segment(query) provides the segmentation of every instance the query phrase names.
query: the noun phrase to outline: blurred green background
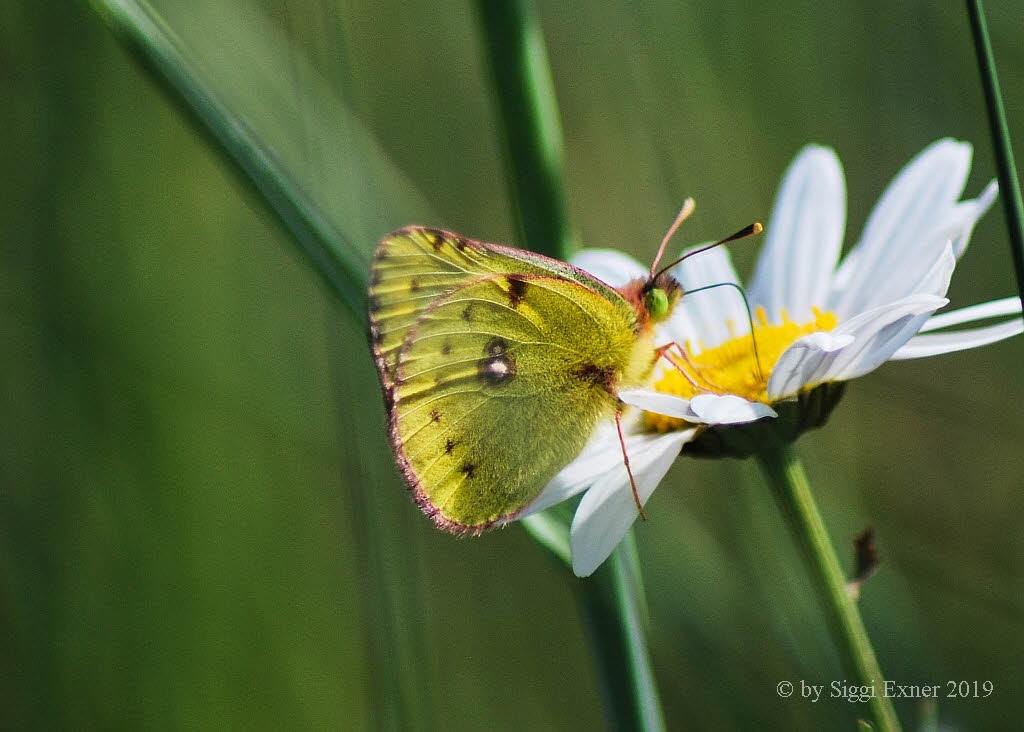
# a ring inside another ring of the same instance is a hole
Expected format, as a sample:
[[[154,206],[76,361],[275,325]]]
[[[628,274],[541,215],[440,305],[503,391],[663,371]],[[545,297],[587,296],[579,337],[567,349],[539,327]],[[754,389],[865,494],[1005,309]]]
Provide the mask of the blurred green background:
[[[403,494],[383,437],[383,412],[364,338],[251,190],[93,16],[77,4],[8,0],[0,5],[0,172],[0,425],[0,729],[371,729],[382,719],[382,656],[395,653],[419,670],[420,725],[442,729],[577,729],[602,725],[601,699],[571,580],[517,525],[470,541],[436,532]],[[650,256],[685,195],[699,203],[682,239],[705,241],[767,216],[781,171],[803,143],[833,145],[847,168],[850,245],[886,182],[917,150],[947,134],[976,144],[968,196],[996,175],[965,13],[961,3],[664,2],[539,3],[566,138],[568,198],[582,242]],[[993,682],[988,699],[939,699],[938,716],[947,729],[1019,729],[1024,710],[1022,587],[1022,340],[970,352],[886,366],[851,387],[828,427],[798,445],[840,551],[867,524],[877,529],[884,565],[864,590],[861,606],[884,671],[897,683]],[[428,2],[277,2],[154,3],[190,59],[364,257],[382,233],[409,222],[444,226],[478,238],[514,243],[493,106],[472,8]],[[779,680],[821,684],[844,679],[804,572],[770,496],[752,462],[679,460],[649,506],[650,521],[637,529],[652,619],[649,640],[670,729],[852,729],[859,704],[777,698]],[[981,222],[951,287],[954,307],[1013,293],[1003,213],[996,207]],[[1015,0],[986,3],[1012,130],[1024,131],[1024,8]],[[742,273],[754,262],[756,242],[732,249]],[[922,713],[917,703],[896,703],[908,729]],[[404,610],[397,622],[379,614],[381,598]]]

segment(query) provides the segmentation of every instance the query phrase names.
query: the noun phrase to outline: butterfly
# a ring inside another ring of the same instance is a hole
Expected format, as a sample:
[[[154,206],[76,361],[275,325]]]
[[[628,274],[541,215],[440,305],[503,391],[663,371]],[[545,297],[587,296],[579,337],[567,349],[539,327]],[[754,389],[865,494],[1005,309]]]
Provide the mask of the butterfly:
[[[617,288],[570,264],[527,251],[479,241],[434,228],[410,226],[383,237],[374,253],[368,297],[369,337],[384,396],[391,444],[398,467],[419,506],[441,530],[474,534],[517,518],[555,475],[579,453],[600,421],[615,418],[621,432],[619,390],[642,385],[655,364],[654,325],[670,316],[683,290],[666,268]],[[689,199],[658,252],[693,206]]]

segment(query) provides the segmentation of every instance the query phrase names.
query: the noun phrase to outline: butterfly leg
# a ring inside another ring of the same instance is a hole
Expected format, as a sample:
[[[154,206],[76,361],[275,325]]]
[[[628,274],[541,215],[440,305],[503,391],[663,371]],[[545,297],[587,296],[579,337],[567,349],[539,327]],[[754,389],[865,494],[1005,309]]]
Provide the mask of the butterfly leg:
[[[726,392],[701,374],[701,368],[692,362],[685,348],[677,342],[671,341],[655,349],[655,360],[663,358],[683,376],[695,390],[702,392],[709,392],[721,394]],[[670,352],[674,347],[678,353],[678,357],[682,362],[676,361],[677,357]],[[693,374],[698,374],[705,384],[698,383]]]
[[[631,469],[628,453],[626,447],[621,423],[622,413],[621,405],[617,410],[615,419],[620,445],[622,451],[624,463],[629,479],[634,500],[641,518],[646,521],[647,517],[641,503],[635,479]]]
[[[659,359],[663,358],[681,374],[690,384],[693,388],[702,390],[702,388],[691,375],[678,363],[670,352],[673,347],[677,349],[686,363],[692,367],[690,362],[683,347],[673,340],[655,349],[655,362]]]

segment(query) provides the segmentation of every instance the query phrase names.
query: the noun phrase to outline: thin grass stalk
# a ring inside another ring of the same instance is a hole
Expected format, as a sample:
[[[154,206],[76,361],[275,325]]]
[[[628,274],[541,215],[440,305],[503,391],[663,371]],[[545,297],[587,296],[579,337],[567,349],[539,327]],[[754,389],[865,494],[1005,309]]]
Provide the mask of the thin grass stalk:
[[[563,186],[563,146],[557,104],[539,23],[533,4],[527,0],[496,2],[479,0],[478,7],[484,33],[485,53],[495,87],[495,97],[504,134],[510,193],[518,220],[522,243],[530,249],[565,260],[575,244]],[[658,732],[664,729],[662,710],[646,644],[646,613],[642,577],[631,531],[606,563],[591,579],[583,581],[579,593],[591,644],[599,670],[608,721],[616,729],[634,729]],[[531,523],[527,530],[563,560],[568,560],[565,530],[554,530],[549,524]]]
[[[1011,255],[1018,288],[1018,293],[1024,308],[1024,205],[1013,155],[1007,121],[984,11],[981,0],[967,0],[967,8],[986,104],[996,163],[1002,201],[1010,237]]]
[[[867,704],[874,728],[880,732],[898,732],[901,727],[890,700],[884,694],[884,678],[858,608],[847,586],[847,582],[802,466],[789,445],[766,447],[758,456],[761,467],[773,488],[777,500],[788,522],[793,537],[805,560],[843,664],[859,685],[874,688],[874,693]]]
[[[634,534],[631,530],[603,566],[589,579],[580,583],[578,593],[581,599],[588,637],[602,652],[596,654],[602,686],[602,699],[606,714],[614,729],[634,729],[658,732],[666,729],[656,682],[652,670],[646,642],[648,619],[638,555]]]
[[[495,2],[480,0],[477,4],[484,32],[485,52],[496,91],[494,95],[504,139],[508,182],[521,246],[560,259],[567,259],[575,244],[564,189],[564,152],[559,114],[542,33],[535,9],[530,0],[514,0]]]

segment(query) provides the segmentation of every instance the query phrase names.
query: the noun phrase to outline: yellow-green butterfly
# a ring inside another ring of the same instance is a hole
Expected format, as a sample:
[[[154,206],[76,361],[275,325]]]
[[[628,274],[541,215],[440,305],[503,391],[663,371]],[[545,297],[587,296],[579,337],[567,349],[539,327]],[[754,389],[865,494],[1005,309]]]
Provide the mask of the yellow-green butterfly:
[[[443,530],[470,534],[515,519],[537,496],[554,475],[578,454],[599,422],[622,414],[618,390],[643,384],[655,362],[653,325],[669,316],[682,293],[679,283],[663,269],[617,289],[569,264],[528,251],[472,240],[444,230],[413,226],[388,234],[379,243],[372,264],[368,303],[370,341],[382,385],[395,459],[420,508]],[[689,200],[665,240],[693,207]]]

